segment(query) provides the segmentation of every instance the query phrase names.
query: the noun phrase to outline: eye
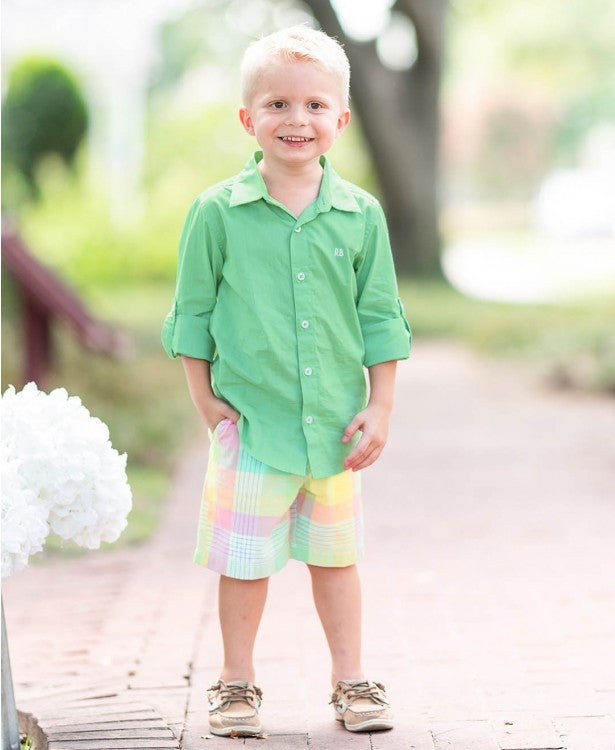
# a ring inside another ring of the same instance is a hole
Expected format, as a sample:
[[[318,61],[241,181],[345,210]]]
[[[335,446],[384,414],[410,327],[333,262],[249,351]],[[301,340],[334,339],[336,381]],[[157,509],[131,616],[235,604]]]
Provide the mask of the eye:
[[[319,102],[310,102],[308,105],[308,109],[315,111],[316,111],[323,108],[323,105]]]
[[[270,104],[271,108],[280,110],[284,108],[285,107],[285,103],[281,101],[275,101]]]

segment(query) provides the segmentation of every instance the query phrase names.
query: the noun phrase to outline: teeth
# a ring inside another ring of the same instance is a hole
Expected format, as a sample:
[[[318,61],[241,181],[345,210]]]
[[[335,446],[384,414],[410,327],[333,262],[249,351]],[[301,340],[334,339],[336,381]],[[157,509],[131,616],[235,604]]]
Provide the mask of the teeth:
[[[283,135],[282,140],[286,141],[299,142],[308,142],[312,139],[302,137],[284,136]]]

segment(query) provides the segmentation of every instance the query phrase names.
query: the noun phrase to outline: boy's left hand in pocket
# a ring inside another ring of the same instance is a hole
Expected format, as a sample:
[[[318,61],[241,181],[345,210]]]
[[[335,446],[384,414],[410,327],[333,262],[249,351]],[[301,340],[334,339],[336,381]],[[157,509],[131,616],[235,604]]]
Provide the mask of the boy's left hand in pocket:
[[[381,453],[387,441],[390,415],[390,410],[374,405],[368,406],[357,414],[345,429],[341,442],[348,443],[358,430],[362,432],[362,436],[354,449],[345,460],[344,465],[345,470],[357,471],[365,468],[375,462]]]

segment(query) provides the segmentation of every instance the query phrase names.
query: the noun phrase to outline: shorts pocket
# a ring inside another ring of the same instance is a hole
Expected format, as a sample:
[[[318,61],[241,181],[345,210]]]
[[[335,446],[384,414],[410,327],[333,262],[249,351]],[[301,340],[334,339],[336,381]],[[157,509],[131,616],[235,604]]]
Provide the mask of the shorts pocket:
[[[227,418],[224,418],[218,422],[212,431],[209,427],[207,430],[210,441],[212,440],[215,435],[216,435],[222,425],[226,422],[232,421]]]

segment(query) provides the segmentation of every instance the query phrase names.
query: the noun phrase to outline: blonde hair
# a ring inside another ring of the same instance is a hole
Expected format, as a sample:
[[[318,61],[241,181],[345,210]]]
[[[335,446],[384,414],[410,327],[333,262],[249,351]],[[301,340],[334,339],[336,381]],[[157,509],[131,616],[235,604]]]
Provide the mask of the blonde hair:
[[[341,45],[333,38],[322,32],[305,25],[296,25],[273,33],[251,43],[245,51],[241,65],[241,89],[244,106],[248,104],[256,88],[259,77],[270,62],[276,59],[286,62],[312,62],[339,79],[343,102],[347,107],[349,96],[350,66],[346,55]]]

